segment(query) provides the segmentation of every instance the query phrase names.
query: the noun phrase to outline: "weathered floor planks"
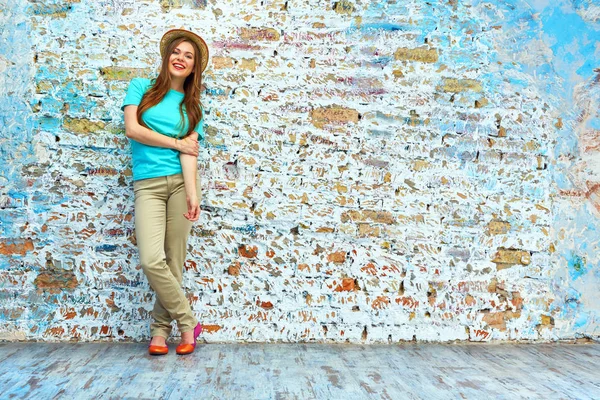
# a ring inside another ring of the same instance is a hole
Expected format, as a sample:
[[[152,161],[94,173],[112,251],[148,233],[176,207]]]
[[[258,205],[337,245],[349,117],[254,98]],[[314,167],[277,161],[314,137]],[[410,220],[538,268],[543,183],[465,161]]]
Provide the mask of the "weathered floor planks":
[[[117,399],[172,399],[193,398],[226,399],[419,399],[493,398],[498,399],[600,399],[600,344],[546,344],[526,345],[504,344],[409,344],[395,345],[259,344],[201,344],[191,356],[177,356],[171,343],[169,355],[158,357],[147,356],[145,344],[133,343],[0,343],[0,399],[104,398]]]

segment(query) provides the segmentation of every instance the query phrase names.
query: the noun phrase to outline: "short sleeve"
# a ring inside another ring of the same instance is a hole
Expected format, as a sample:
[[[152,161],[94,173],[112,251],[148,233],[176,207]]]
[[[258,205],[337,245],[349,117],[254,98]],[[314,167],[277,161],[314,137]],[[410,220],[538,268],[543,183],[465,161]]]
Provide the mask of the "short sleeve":
[[[202,117],[194,129],[198,134],[200,139],[203,139],[205,136],[203,127],[204,125],[204,114],[205,112],[203,108],[202,109]]]
[[[142,79],[138,78],[131,79],[131,81],[127,90],[126,95],[121,108],[122,112],[124,110],[125,106],[130,105],[139,105],[144,94],[147,88]]]

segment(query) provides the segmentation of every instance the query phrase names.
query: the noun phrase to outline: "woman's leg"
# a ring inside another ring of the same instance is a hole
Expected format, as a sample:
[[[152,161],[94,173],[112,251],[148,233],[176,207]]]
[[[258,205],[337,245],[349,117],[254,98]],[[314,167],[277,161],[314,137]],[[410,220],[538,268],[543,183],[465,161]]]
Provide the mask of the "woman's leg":
[[[160,336],[168,338],[171,330],[170,320],[186,320],[191,313],[191,309],[178,281],[171,271],[166,261],[165,244],[167,213],[167,205],[169,198],[169,184],[168,177],[159,177],[134,182],[135,202],[135,220],[136,238],[140,255],[140,263],[152,289],[156,292],[157,299],[168,313],[152,312],[155,321],[151,326],[151,336]]]
[[[165,249],[166,259],[172,273],[181,285],[183,271],[187,250],[187,241],[193,224],[182,215],[187,212],[186,194],[184,184],[183,176],[179,174],[169,176],[170,197],[167,203],[167,221],[166,226]],[[179,331],[183,333],[194,329],[198,322],[194,316],[190,307],[190,311],[186,318],[177,320]]]

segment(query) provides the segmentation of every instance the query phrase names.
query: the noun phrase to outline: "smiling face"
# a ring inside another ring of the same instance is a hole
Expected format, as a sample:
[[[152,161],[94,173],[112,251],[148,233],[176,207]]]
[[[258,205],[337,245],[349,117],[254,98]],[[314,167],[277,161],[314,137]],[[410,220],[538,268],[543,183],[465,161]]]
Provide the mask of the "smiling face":
[[[192,73],[194,68],[195,50],[191,43],[184,41],[175,46],[169,58],[168,70],[172,78],[184,78],[184,79]]]

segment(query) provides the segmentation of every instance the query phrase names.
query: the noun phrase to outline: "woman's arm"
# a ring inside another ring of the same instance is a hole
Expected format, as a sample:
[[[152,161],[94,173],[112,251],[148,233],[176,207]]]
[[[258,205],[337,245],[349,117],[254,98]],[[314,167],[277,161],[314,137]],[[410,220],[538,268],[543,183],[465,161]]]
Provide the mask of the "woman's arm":
[[[199,147],[197,139],[192,135],[180,140],[158,133],[139,124],[137,120],[137,105],[128,105],[124,108],[125,128],[125,132],[127,137],[140,143],[147,145],[172,149],[176,150],[183,154],[188,154],[192,156],[197,156]]]
[[[185,187],[188,211],[184,215],[187,219],[193,222],[198,220],[200,213],[199,202],[197,188],[197,156],[181,153],[180,154],[180,159]],[[190,136],[197,142],[198,134],[195,130]]]

